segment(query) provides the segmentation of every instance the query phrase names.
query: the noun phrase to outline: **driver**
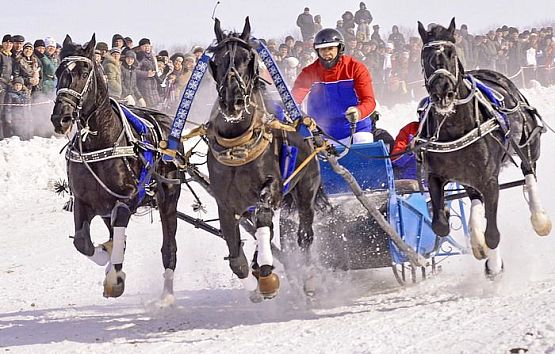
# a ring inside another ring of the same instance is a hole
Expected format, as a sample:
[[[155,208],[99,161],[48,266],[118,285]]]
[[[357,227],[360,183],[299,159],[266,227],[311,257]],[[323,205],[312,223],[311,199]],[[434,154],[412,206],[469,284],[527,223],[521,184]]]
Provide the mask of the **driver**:
[[[341,33],[335,29],[327,28],[317,33],[314,40],[314,47],[319,57],[311,64],[304,68],[295,81],[292,94],[299,105],[307,97],[307,112],[325,132],[333,138],[345,142],[349,140],[351,133],[351,124],[356,124],[356,128],[352,143],[365,143],[373,141],[374,120],[370,118],[376,106],[371,76],[365,65],[352,57],[344,54],[344,39]]]

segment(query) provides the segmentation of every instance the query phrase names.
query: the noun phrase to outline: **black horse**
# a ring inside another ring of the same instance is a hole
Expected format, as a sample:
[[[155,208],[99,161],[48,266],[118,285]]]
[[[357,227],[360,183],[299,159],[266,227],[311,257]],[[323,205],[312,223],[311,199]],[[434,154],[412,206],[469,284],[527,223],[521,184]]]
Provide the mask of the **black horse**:
[[[269,118],[264,99],[264,84],[259,75],[258,55],[250,41],[250,24],[247,16],[242,34],[234,33],[224,34],[217,18],[214,27],[217,42],[209,49],[214,53],[209,66],[215,80],[219,97],[209,122],[207,135],[209,139],[208,167],[211,187],[218,206],[221,229],[229,249],[229,263],[233,273],[237,275],[247,290],[258,292],[266,299],[276,295],[279,288],[279,277],[273,272],[273,258],[271,248],[271,240],[273,236],[272,219],[276,208],[280,207],[284,196],[283,189],[284,180],[280,172],[280,157],[283,149],[293,145],[298,149],[297,162],[303,161],[313,152],[311,147],[297,132],[271,128],[267,123]],[[320,174],[318,161],[313,159],[288,184],[287,192],[291,195],[297,207],[300,221],[297,242],[303,252],[305,264],[309,263],[309,249],[313,240],[314,203],[320,186]],[[239,226],[240,219],[248,215],[253,216],[256,229],[257,249],[252,263],[253,276],[242,247]]]
[[[74,199],[74,211],[75,235],[73,243],[77,250],[99,265],[107,265],[104,286],[104,297],[119,297],[124,291],[125,274],[122,270],[126,238],[125,231],[131,216],[140,205],[157,206],[160,213],[163,233],[162,256],[164,268],[164,301],[173,301],[173,272],[175,268],[177,247],[175,237],[177,225],[176,208],[180,193],[179,175],[175,165],[162,163],[156,151],[156,143],[167,136],[172,121],[163,114],[146,110],[135,110],[136,114],[145,119],[144,125],[151,127],[139,135],[122,115],[122,108],[109,99],[107,86],[101,66],[94,61],[95,38],[94,33],[91,40],[83,46],[73,43],[69,35],[65,38],[60,56],[61,64],[56,73],[58,79],[56,100],[51,119],[57,133],[68,135],[75,123],[78,131],[69,144],[66,156],[69,185]],[[90,232],[90,221],[97,215],[102,217],[110,233],[110,241],[95,247],[91,241]],[[151,154],[151,160],[146,159],[147,154]],[[151,143],[150,149],[144,142]]]
[[[455,23],[454,17],[448,28],[436,25],[427,32],[419,21],[418,29],[423,42],[421,57],[426,88],[430,96],[430,102],[421,124],[419,140],[425,144],[423,158],[428,170],[428,180],[433,210],[433,231],[440,236],[446,236],[450,230],[444,199],[444,186],[451,181],[457,181],[464,185],[471,200],[471,211],[469,223],[472,250],[477,259],[486,259],[486,275],[493,277],[503,271],[503,265],[499,249],[500,236],[497,225],[497,214],[499,189],[498,176],[502,166],[516,152],[521,160],[521,169],[524,173],[532,224],[538,235],[548,235],[551,229],[551,223],[540,202],[535,173],[536,162],[540,155],[540,136],[544,129],[539,123],[541,117],[511,81],[501,74],[490,70],[477,70],[466,73],[457,56],[454,37]],[[485,98],[488,94],[498,101],[496,106]],[[488,93],[479,89],[482,83],[492,90]],[[484,228],[484,215],[488,224]]]

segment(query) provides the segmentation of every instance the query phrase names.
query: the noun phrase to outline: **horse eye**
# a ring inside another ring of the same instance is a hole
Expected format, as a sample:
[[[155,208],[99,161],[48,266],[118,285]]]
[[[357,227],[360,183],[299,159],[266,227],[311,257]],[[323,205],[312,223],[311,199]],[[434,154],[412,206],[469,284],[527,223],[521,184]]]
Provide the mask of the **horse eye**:
[[[89,74],[88,72],[84,72],[81,74],[81,78],[83,79],[87,79]]]

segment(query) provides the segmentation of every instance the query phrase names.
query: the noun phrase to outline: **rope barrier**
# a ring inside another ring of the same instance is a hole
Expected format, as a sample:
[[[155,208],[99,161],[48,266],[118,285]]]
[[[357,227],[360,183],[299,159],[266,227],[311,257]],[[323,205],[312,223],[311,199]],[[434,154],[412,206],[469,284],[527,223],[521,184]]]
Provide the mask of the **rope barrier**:
[[[14,106],[21,107],[32,106],[48,104],[53,104],[54,102],[53,100],[50,100],[46,101],[33,103],[23,104],[15,104],[1,103],[0,106]]]

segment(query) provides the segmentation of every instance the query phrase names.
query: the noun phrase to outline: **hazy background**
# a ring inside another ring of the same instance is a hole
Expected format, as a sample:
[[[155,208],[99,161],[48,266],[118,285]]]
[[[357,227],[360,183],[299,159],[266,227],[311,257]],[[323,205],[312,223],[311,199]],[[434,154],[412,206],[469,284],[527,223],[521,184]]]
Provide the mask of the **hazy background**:
[[[53,0],[19,0],[16,7],[14,1],[0,0],[2,11],[2,33],[23,34],[29,42],[50,35],[61,43],[66,33],[70,34],[76,42],[88,41],[93,31],[97,33],[97,39],[110,43],[112,35],[116,33],[131,37],[137,43],[141,37],[148,37],[158,49],[176,45],[209,44],[213,37],[211,15],[217,1],[207,0],[192,1],[188,0],[144,0],[122,1],[113,0],[81,1]],[[472,34],[505,24],[521,28],[555,23],[555,0],[518,1],[514,0],[462,0],[458,1],[446,0],[385,1],[365,1],[374,18],[373,24],[380,24],[382,35],[389,32],[393,24],[397,24],[416,33],[416,21],[441,23],[446,25],[454,15],[458,24],[467,23]],[[312,1],[274,0],[221,0],[216,12],[226,29],[242,29],[244,17],[250,15],[254,35],[265,38],[282,37],[288,34],[299,35],[295,22],[298,14],[308,5],[313,15],[320,14],[324,26],[334,27],[343,12],[348,10],[354,13],[359,7],[359,1],[330,0]]]

